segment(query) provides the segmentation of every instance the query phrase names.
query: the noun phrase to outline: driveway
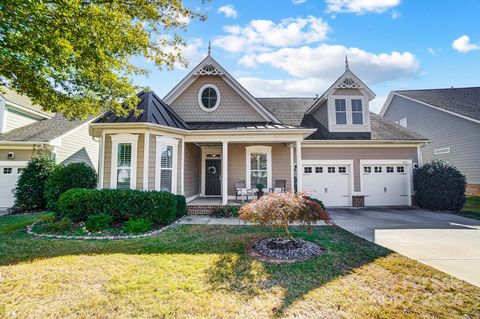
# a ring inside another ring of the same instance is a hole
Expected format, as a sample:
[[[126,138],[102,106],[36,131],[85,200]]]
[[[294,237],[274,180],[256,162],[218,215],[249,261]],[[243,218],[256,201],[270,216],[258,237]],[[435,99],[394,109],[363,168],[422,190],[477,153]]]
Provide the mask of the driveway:
[[[404,208],[376,207],[374,208],[335,208],[329,209],[332,219],[336,224],[358,236],[383,246],[480,287],[480,221],[450,214],[434,212],[415,208]]]

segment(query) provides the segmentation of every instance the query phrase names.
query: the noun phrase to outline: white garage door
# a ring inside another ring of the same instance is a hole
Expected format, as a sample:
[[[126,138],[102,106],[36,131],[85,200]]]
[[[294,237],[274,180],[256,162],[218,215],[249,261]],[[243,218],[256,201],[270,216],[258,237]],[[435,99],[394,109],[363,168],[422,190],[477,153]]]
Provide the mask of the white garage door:
[[[367,164],[362,164],[361,170],[362,178],[362,192],[365,196],[365,205],[368,206],[395,205],[410,205],[410,176],[408,172],[408,165],[392,164]]]
[[[325,206],[350,206],[350,179],[351,169],[350,165],[343,165],[328,164],[324,165],[303,165],[303,190],[308,193],[313,197],[322,201]]]
[[[19,174],[23,167],[13,166],[0,166],[0,207],[10,207],[14,204],[14,199],[12,191],[15,187]]]

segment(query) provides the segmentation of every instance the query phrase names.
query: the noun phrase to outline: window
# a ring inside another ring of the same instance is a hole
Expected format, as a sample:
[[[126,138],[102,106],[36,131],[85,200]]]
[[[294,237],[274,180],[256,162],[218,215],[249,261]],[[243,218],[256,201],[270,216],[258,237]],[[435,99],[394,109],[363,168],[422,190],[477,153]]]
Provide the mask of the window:
[[[132,160],[132,143],[119,143],[117,153],[117,189],[129,189],[131,184]]]
[[[323,173],[323,167],[315,167],[315,173]]]
[[[381,173],[382,171],[382,167],[381,167],[377,166],[379,167],[374,167],[374,172],[377,173]]]
[[[8,168],[7,167],[3,168],[3,174],[12,174],[12,168]]]
[[[365,166],[364,169],[364,173],[371,173],[371,167],[367,166]]]
[[[393,173],[394,171],[394,167],[391,167],[387,166],[386,168],[386,172],[389,173]]]
[[[198,101],[200,106],[203,110],[208,112],[213,111],[218,107],[220,100],[220,96],[219,91],[217,87],[211,84],[207,84],[202,87],[199,92]]]
[[[347,124],[346,100],[344,99],[335,99],[335,108],[336,120],[336,124]]]
[[[362,100],[360,99],[353,99],[351,100],[352,112],[352,123],[355,124],[363,124],[363,115]]]
[[[177,149],[179,140],[173,138],[162,136],[156,136],[156,161],[155,184],[155,190],[160,191],[164,191],[176,194],[177,190]]]
[[[346,173],[346,167],[339,167],[338,170],[338,172],[342,174]]]
[[[312,173],[312,167],[304,167],[304,173],[308,174],[311,173]]]
[[[403,166],[397,166],[397,173],[404,173],[405,169]]]
[[[255,189],[257,184],[263,184],[266,190],[272,187],[272,178],[271,151],[271,147],[267,146],[246,146],[246,164],[247,172],[246,170],[247,187],[250,188]],[[312,167],[309,167],[309,170],[305,170],[306,167],[303,167],[304,173],[308,172],[312,173]]]
[[[335,173],[335,167],[328,167],[328,173]]]

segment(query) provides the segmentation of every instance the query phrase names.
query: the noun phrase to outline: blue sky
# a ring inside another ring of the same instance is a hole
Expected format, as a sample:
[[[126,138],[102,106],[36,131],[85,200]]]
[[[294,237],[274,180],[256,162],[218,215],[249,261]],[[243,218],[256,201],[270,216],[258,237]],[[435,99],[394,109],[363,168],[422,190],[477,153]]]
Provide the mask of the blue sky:
[[[187,7],[208,16],[205,22],[191,20],[186,32],[180,31],[188,45],[181,51],[190,64],[187,69],[179,67],[172,71],[159,70],[145,61],[136,61],[151,71],[149,76],[134,79],[137,84],[149,87],[162,97],[188,73],[189,69],[206,56],[209,39],[212,43],[212,56],[220,63],[255,96],[313,96],[322,94],[344,70],[344,56],[348,55],[351,69],[376,93],[377,98],[371,105],[372,110],[378,111],[389,92],[398,89],[479,86],[480,62],[480,0],[451,1],[443,0],[307,0],[208,1],[190,0],[185,2]]]

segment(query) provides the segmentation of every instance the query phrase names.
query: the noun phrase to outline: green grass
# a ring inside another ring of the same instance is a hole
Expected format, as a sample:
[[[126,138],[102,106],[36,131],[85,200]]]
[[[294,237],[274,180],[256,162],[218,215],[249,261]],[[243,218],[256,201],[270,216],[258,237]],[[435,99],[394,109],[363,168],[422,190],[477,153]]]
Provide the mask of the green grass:
[[[155,237],[135,240],[111,241],[80,241],[33,239],[26,234],[25,226],[39,219],[42,215],[0,216],[0,311],[4,308],[6,317],[27,318],[298,318],[480,318],[480,289],[334,227],[316,227],[311,235],[298,228],[293,229],[294,236],[316,242],[325,249],[326,253],[314,259],[302,263],[275,265],[256,261],[245,254],[245,246],[253,240],[279,234],[269,229],[246,226],[187,225],[171,229]]]
[[[479,219],[480,221],[480,196],[467,196],[467,200],[464,209],[460,214],[463,216],[475,219]]]

